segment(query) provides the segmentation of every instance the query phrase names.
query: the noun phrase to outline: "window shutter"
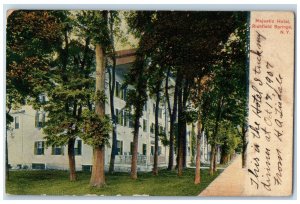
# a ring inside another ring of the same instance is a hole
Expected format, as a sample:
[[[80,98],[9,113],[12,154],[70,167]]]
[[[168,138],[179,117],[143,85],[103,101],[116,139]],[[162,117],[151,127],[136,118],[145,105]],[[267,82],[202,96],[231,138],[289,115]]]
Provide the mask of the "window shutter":
[[[123,99],[124,99],[124,90],[121,86],[120,91],[120,98]]]
[[[125,102],[127,99],[127,88],[126,87],[122,90],[124,90],[123,99]]]
[[[44,141],[41,142],[42,146],[42,154],[44,154]]]
[[[116,109],[116,123],[119,124],[120,124],[120,123],[119,116],[120,118],[119,114],[119,110],[117,109]]]
[[[82,145],[82,141],[80,140],[78,140],[78,147],[77,145],[78,151],[78,155],[81,155]]]
[[[64,155],[64,146],[61,146],[61,155]]]
[[[37,155],[37,147],[38,143],[36,141],[34,144],[34,155]]]
[[[19,116],[16,116],[15,119],[15,129],[19,129]]]
[[[42,128],[45,124],[45,111],[42,115]]]
[[[116,93],[116,97],[119,97],[120,91],[120,87],[119,82],[116,82],[116,85],[115,89]]]
[[[39,119],[39,114],[40,113],[36,112],[35,119],[35,127],[38,127]]]
[[[124,126],[125,126],[124,123],[124,110],[122,111],[121,109],[121,125]]]
[[[121,155],[123,155],[123,141],[121,141],[120,154]]]
[[[50,154],[55,155],[55,145],[52,145],[52,153]]]

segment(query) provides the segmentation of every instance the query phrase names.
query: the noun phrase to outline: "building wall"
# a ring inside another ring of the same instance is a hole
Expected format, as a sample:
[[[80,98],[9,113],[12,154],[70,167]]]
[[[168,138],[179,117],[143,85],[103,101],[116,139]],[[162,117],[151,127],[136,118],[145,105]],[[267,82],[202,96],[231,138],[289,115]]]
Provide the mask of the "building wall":
[[[20,110],[15,111],[10,114],[14,117],[19,117],[19,128],[15,129],[15,123],[12,124],[12,129],[7,131],[8,135],[8,148],[9,164],[14,168],[32,168],[34,164],[45,164],[45,168],[50,169],[68,169],[68,163],[67,146],[65,146],[62,155],[52,155],[52,147],[45,147],[44,154],[42,155],[34,155],[34,146],[36,141],[45,141],[42,129],[35,127],[35,117],[36,111],[30,105],[23,105]],[[140,122],[138,153],[144,162],[137,165],[140,171],[148,171],[152,170],[153,158],[151,154],[151,145],[154,150],[154,135],[150,131],[151,124],[156,122],[155,121],[153,106],[156,102],[152,99],[148,99],[147,104]],[[127,127],[121,125],[117,125],[117,140],[122,141],[123,143],[123,154],[117,156],[117,158],[115,166],[117,171],[130,171],[130,144],[133,140],[132,128]],[[90,166],[92,163],[92,148],[82,142],[82,154],[76,156],[76,170],[82,170],[82,166]],[[161,106],[162,112],[161,118],[159,118],[159,124],[169,131],[169,118],[167,108],[163,98]],[[161,144],[159,140],[159,145],[161,149],[161,153],[159,156],[159,166],[167,166],[169,149]],[[207,145],[206,137],[202,137],[202,161],[210,161],[208,156],[210,149]],[[187,163],[190,163],[190,159],[191,143],[190,139],[191,125],[188,125],[187,130]],[[123,99],[115,96],[115,108],[120,110],[123,109],[126,103]],[[111,151],[111,147],[106,147],[105,158],[106,169],[109,164]],[[121,85],[124,79],[124,75],[117,72],[116,79]],[[143,131],[143,120],[147,119],[147,131]],[[110,114],[110,107],[108,102],[105,109],[106,114]],[[147,145],[146,156],[143,156],[143,144]],[[106,76],[106,86],[108,87],[108,75]],[[108,88],[106,87],[106,94],[109,98]],[[197,128],[195,128],[195,132],[197,133]],[[120,70],[125,68],[119,67]],[[177,159],[175,155],[174,160]],[[209,160],[203,160],[207,158]]]

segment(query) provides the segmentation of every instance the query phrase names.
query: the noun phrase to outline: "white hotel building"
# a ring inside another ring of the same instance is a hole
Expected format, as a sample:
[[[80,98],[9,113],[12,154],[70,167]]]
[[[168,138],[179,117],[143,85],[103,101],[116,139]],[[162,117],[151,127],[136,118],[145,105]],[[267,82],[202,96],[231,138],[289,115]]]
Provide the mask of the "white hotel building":
[[[68,170],[68,162],[67,147],[54,146],[46,147],[44,136],[42,129],[43,124],[47,119],[47,113],[34,110],[30,105],[24,105],[18,110],[14,110],[11,114],[15,120],[7,131],[8,145],[8,160],[9,164],[12,169],[57,169]],[[133,139],[131,124],[124,115],[123,109],[126,103],[120,86],[124,80],[124,76],[129,67],[135,59],[133,50],[125,50],[123,51],[118,51],[117,65],[116,70],[116,82],[115,105],[116,113],[119,113],[117,129],[117,141],[118,153],[115,160],[115,171],[130,171],[131,159],[131,146]],[[138,171],[151,171],[153,164],[154,145],[155,101],[149,98],[144,107],[143,115],[140,121],[141,126],[139,131],[138,154]],[[76,170],[90,171],[92,163],[92,147],[86,144],[78,137],[75,144],[76,164]],[[159,112],[159,126],[161,131],[169,130],[169,117],[166,104],[162,97]],[[167,167],[168,161],[169,147],[163,145],[159,140],[159,148],[158,157],[159,167]],[[210,148],[204,135],[201,142],[201,162],[205,163],[209,163]],[[187,126],[187,156],[186,161],[189,166],[191,162],[191,126]],[[106,147],[105,158],[105,167],[108,169],[111,151],[111,147]],[[110,107],[108,101],[105,112],[110,115]],[[106,75],[106,82],[108,87],[108,75]],[[176,164],[176,154],[174,157],[174,164]],[[108,89],[106,89],[107,96],[109,96]],[[197,133],[196,126],[194,131]]]

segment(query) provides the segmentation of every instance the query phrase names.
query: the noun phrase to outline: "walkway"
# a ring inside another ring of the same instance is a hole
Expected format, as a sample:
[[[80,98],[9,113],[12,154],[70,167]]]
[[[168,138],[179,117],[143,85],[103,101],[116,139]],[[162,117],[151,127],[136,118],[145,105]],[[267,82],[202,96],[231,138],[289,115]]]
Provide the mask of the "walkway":
[[[241,155],[237,155],[233,160],[229,166],[215,179],[208,187],[201,192],[199,196],[241,196],[243,195],[246,170],[242,169],[242,162]]]

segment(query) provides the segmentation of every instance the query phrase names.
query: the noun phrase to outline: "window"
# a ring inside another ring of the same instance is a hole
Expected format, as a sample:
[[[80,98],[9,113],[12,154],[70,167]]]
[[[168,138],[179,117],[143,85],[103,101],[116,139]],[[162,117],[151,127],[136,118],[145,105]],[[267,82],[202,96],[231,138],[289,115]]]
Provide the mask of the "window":
[[[129,115],[127,111],[124,111],[124,125],[125,127],[129,125],[128,124]]]
[[[117,109],[116,110],[116,114],[117,124],[124,126],[122,125],[124,125],[123,122],[124,115],[124,111]]]
[[[24,105],[22,106],[26,105],[26,98],[22,98],[21,101],[21,105]]]
[[[52,155],[64,155],[64,147],[62,146],[53,145],[52,148]]]
[[[32,169],[37,170],[45,170],[46,168],[45,164],[41,163],[32,163]]]
[[[154,134],[155,128],[155,124],[153,123],[151,123],[150,131],[153,135]]]
[[[115,109],[116,123],[119,124],[119,110],[117,109]]]
[[[163,126],[159,125],[159,134],[160,134],[164,133],[164,129]]]
[[[120,111],[120,125],[125,126],[123,122],[124,120],[124,111]]]
[[[155,114],[156,105],[153,103],[153,114]]]
[[[133,128],[133,115],[129,113],[128,116],[129,114],[129,127],[132,128]]]
[[[85,172],[91,172],[92,168],[92,165],[82,165],[82,171]]]
[[[147,111],[147,102],[146,102],[143,108],[143,111]]]
[[[39,97],[39,102],[41,103],[45,103],[46,99],[45,95],[44,94],[40,94]]]
[[[159,108],[159,110],[158,114],[159,118],[162,118],[162,108]]]
[[[116,82],[115,92],[115,96],[124,100],[125,100],[126,94],[126,89],[122,89],[122,87],[120,83],[118,82]]]
[[[38,141],[34,143],[34,154],[37,155],[44,155],[44,141]]]
[[[123,141],[121,141],[117,140],[117,155],[123,155]]]
[[[158,146],[158,155],[161,155],[161,146]]]
[[[142,151],[143,151],[143,155],[147,155],[147,145],[145,144],[143,144]]]
[[[19,116],[17,116],[14,118],[15,124],[15,129],[19,129]]]
[[[82,140],[77,140],[76,142],[75,140],[74,153],[76,155],[81,155],[82,153]]]
[[[151,154],[149,155],[154,155],[154,146],[151,146]]]
[[[127,99],[127,90],[126,86],[123,90],[123,100],[126,101]]]
[[[115,92],[115,96],[118,97],[120,97],[120,83],[118,82],[116,82]]]
[[[146,132],[147,132],[147,120],[145,119],[143,119],[143,131]]]
[[[40,128],[42,128],[43,127],[45,123],[45,119],[46,117],[45,112],[36,112],[35,119],[35,127]]]

